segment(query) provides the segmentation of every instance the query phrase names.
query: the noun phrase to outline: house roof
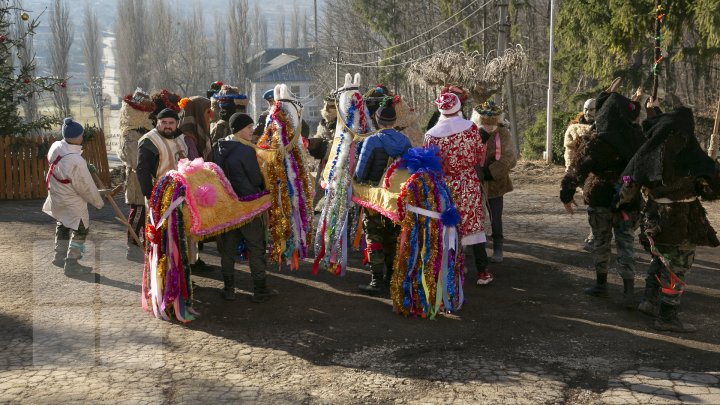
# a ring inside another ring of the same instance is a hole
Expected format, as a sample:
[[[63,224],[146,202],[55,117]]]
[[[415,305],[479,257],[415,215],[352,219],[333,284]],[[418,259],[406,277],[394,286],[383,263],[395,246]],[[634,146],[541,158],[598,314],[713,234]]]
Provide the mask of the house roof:
[[[277,83],[287,81],[310,81],[314,79],[310,74],[308,67],[313,61],[314,57],[310,52],[311,48],[272,48],[261,52],[256,55],[250,60],[250,64],[256,65],[259,69],[253,77],[253,81],[258,82],[273,82]]]

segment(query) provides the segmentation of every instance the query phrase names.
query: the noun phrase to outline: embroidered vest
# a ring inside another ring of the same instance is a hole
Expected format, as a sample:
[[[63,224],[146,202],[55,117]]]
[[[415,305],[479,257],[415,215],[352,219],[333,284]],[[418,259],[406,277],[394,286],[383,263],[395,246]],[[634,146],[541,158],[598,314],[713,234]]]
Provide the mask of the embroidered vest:
[[[147,137],[155,146],[159,153],[159,160],[157,170],[155,174],[155,178],[158,179],[167,173],[168,171],[177,169],[177,162],[181,159],[187,157],[187,146],[182,135],[172,139],[168,139],[159,134],[155,129],[142,137],[138,143]]]

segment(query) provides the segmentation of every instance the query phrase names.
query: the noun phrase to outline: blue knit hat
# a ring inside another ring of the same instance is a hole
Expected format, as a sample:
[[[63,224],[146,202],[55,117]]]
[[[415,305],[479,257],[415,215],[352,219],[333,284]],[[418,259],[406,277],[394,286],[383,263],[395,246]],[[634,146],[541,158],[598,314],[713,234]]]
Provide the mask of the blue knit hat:
[[[274,89],[268,89],[263,95],[263,99],[268,100],[266,101],[274,100]]]
[[[69,116],[63,120],[62,133],[63,139],[71,139],[76,138],[83,135],[84,130],[82,125],[74,121]]]

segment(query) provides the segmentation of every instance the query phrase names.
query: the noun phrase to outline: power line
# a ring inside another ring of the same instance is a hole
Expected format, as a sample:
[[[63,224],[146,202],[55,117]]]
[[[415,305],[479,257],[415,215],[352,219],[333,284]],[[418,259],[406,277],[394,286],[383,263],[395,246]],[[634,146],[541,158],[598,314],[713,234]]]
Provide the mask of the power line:
[[[372,63],[378,65],[384,61],[393,60],[399,56],[407,53],[415,49],[436,39],[456,26],[462,23],[469,18],[474,14],[481,10],[483,8],[478,8],[478,9],[469,14],[459,21],[454,25],[447,28],[432,38],[426,41],[416,45],[404,51],[389,57],[384,58]],[[489,3],[494,0],[489,0],[485,5]]]
[[[339,52],[348,55],[366,55],[383,52],[406,44],[415,40],[416,39],[426,35],[453,19],[459,14],[461,13],[471,6],[477,1],[479,2],[479,0],[475,0],[445,20],[439,23],[432,28],[404,42],[382,49],[364,52],[353,52],[341,51]],[[477,10],[470,14],[471,15],[482,9],[495,0],[489,0],[482,4]],[[418,46],[426,43],[438,37],[437,36],[433,38],[418,45]],[[464,20],[464,19],[450,27],[451,28],[456,26]]]
[[[493,27],[499,23],[496,22],[458,42],[440,50],[427,55],[406,61],[394,64],[387,65],[365,64],[343,63],[337,63],[337,65],[344,66],[350,66],[370,68],[385,68],[405,65],[419,61],[430,57],[436,54],[452,48],[459,45],[468,40],[472,38]]]

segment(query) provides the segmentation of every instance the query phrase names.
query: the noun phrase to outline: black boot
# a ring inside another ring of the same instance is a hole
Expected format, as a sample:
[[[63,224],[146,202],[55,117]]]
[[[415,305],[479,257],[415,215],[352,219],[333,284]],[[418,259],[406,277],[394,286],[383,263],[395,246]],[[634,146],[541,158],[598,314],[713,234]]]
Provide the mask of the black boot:
[[[390,288],[390,284],[392,280],[393,272],[393,264],[391,261],[390,263],[386,263],[386,267],[385,274],[383,280],[383,284],[387,292],[388,291],[389,293]]]
[[[208,273],[213,271],[215,269],[211,266],[206,264],[202,259],[198,258],[196,262],[193,264],[191,264],[191,269],[193,274],[204,273]]]
[[[649,316],[656,317],[658,316],[659,309],[658,302],[658,294],[659,294],[657,286],[653,285],[648,286],[646,281],[646,286],[644,292],[643,298],[638,307],[638,310],[642,313]]]
[[[623,302],[622,300],[623,306],[627,309],[635,309],[634,298],[634,279],[623,279],[624,290],[623,293]]]
[[[695,326],[691,324],[685,323],[679,320],[677,313],[678,313],[678,306],[674,306],[661,302],[659,310],[659,314],[654,323],[654,329],[661,331],[666,331],[682,333],[691,333],[697,330]]]
[[[476,274],[477,270],[474,253],[473,249],[471,245],[463,245],[464,261],[464,275],[472,274]]]
[[[503,260],[503,241],[501,240],[494,240],[493,243],[493,255],[489,258],[490,262],[495,263],[501,263]]]
[[[144,263],[144,253],[142,248],[137,246],[133,244],[129,244],[127,248],[126,256],[126,260],[140,263]]]
[[[607,273],[596,273],[596,283],[595,285],[584,290],[584,293],[592,296],[599,297],[608,297],[607,277]]]
[[[78,263],[78,259],[66,258],[64,266],[64,271],[65,275],[69,276],[73,276],[89,274],[92,272],[92,267],[82,265]]]
[[[271,289],[267,287],[267,284],[265,279],[258,281],[254,281],[254,294],[250,301],[257,303],[262,303],[268,301],[270,298],[279,294],[278,290]]]
[[[227,275],[223,274],[224,287],[222,293],[224,299],[228,301],[235,301],[235,291],[234,274]]]
[[[381,273],[377,273],[373,272],[371,275],[371,279],[369,284],[362,284],[358,286],[358,290],[369,295],[378,295],[382,293],[384,289],[383,282],[383,278]]]
[[[63,268],[65,265],[65,263],[67,252],[57,252],[56,250],[55,254],[54,259],[52,262],[53,265],[57,267]]]

